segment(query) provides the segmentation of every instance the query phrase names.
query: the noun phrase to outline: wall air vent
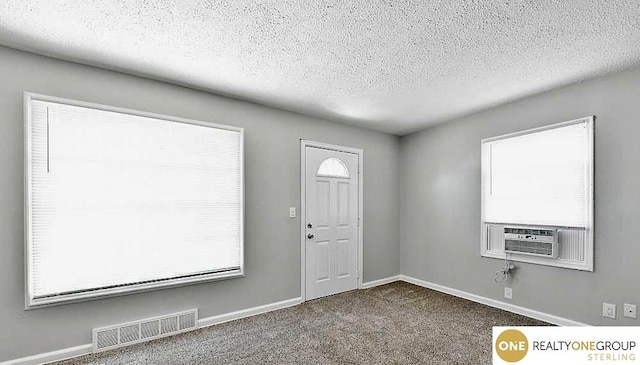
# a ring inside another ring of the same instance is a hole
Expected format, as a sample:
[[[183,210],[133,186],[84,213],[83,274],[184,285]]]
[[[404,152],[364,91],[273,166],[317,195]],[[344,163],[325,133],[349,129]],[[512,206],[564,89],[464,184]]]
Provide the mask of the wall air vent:
[[[99,328],[93,330],[93,352],[95,353],[135,344],[173,335],[193,330],[197,328],[197,324],[198,316],[197,309],[150,318],[135,321],[111,326]]]
[[[559,254],[558,233],[557,229],[552,228],[526,227],[504,226],[504,251],[508,253],[539,256],[550,258],[557,258]]]

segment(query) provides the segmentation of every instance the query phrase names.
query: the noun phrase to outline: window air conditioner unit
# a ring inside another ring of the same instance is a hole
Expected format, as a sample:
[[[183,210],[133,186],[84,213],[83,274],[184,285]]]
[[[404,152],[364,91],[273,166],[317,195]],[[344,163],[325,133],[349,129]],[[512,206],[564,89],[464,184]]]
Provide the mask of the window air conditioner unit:
[[[559,253],[558,234],[557,229],[552,228],[526,227],[504,226],[504,252],[527,255],[531,255],[550,258],[557,258]]]

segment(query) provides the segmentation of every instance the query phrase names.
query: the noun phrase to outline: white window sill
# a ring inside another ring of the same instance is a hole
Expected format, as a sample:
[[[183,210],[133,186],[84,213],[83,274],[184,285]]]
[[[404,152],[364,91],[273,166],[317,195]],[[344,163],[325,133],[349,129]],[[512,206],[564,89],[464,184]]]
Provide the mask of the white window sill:
[[[237,270],[194,277],[175,279],[158,282],[147,283],[130,285],[121,287],[98,290],[87,292],[70,294],[44,298],[34,298],[26,297],[26,303],[25,310],[29,310],[46,307],[79,302],[117,296],[132,294],[148,291],[189,285],[232,278],[244,277],[244,270],[241,268]]]
[[[511,261],[520,262],[563,268],[593,272],[593,267],[586,262],[582,263],[568,260],[539,257],[527,255],[520,255],[512,253],[507,254],[503,251],[492,251],[488,250],[482,253],[482,257],[498,259],[503,260],[507,259]]]

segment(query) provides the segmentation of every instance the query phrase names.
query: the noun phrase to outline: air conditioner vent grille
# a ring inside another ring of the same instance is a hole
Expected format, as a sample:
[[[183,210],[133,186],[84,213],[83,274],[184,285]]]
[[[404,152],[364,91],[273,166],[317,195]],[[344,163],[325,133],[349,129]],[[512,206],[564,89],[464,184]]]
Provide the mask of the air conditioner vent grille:
[[[517,227],[504,227],[504,234],[522,234],[531,235],[544,236],[548,236],[552,237],[554,234],[554,229],[536,229]]]
[[[135,344],[192,330],[197,329],[197,309],[187,311],[130,322],[112,326],[94,329],[93,332],[93,352],[99,352]]]
[[[526,253],[547,256],[553,256],[553,243],[536,242],[532,242],[509,240],[505,240],[505,250],[508,251],[522,253]]]
[[[559,255],[558,230],[554,228],[530,227],[515,227],[505,226],[503,231],[504,243],[504,252],[509,253],[528,255],[532,255],[550,258],[557,258]]]

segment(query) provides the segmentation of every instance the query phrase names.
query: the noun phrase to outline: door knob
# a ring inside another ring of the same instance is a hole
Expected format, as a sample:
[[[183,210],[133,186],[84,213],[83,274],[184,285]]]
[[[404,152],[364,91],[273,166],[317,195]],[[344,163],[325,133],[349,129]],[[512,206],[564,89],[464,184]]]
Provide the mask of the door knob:
[[[312,234],[310,232],[307,236],[308,239],[313,239],[315,236]]]

